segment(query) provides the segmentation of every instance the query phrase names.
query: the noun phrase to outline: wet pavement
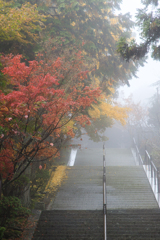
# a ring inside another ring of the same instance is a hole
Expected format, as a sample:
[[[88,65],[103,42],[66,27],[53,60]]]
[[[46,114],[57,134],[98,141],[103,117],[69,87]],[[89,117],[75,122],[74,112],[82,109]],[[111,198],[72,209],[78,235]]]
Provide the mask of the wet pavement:
[[[141,209],[146,208],[158,208],[158,205],[153,194],[147,178],[142,167],[136,165],[130,149],[126,149],[106,148],[106,154],[107,164],[106,168],[107,202],[107,209],[126,209],[137,208]],[[67,178],[60,188],[54,201],[51,207],[52,210],[101,210],[103,205],[103,182],[102,178],[103,174],[102,165],[103,153],[102,149],[78,149],[74,167],[67,167],[66,172]]]
[[[155,208],[158,209],[158,204],[155,198],[149,183],[142,166],[126,166],[120,167],[122,166],[112,167],[111,166],[106,168],[107,182],[107,209],[151,209]]]
[[[74,210],[70,211],[64,210],[53,210],[51,211],[43,211],[36,230],[34,236],[33,240],[103,240],[103,211],[94,211]],[[160,240],[160,211],[152,209],[146,210],[134,209],[136,210],[111,210],[107,211],[107,240]]]
[[[103,197],[102,192],[103,194],[102,176],[103,172],[102,167],[81,166],[75,167],[69,167],[67,170],[68,179],[64,182],[63,186],[61,186],[59,190],[52,206],[51,205],[51,209],[60,210],[102,210],[103,202]]]
[[[96,148],[92,149],[94,148],[82,149],[78,149],[75,161],[75,166],[101,166],[102,168],[103,162],[103,150],[102,146],[99,150],[99,148]]]
[[[50,206],[50,211],[43,211],[39,220],[37,228],[34,234],[33,240],[63,240],[71,239],[78,240],[87,239],[99,240],[103,239],[103,171],[102,167],[103,159],[103,142],[96,143],[88,140],[88,136],[83,136],[83,139],[76,140],[73,144],[82,144],[77,148],[76,157],[74,162],[74,166],[67,166],[65,171],[66,177],[60,187],[54,200]],[[159,222],[160,216],[160,212],[155,198],[153,194],[148,180],[142,167],[137,165],[132,154],[131,147],[131,143],[129,137],[124,129],[113,129],[115,134],[112,139],[112,133],[108,131],[111,136],[109,141],[105,143],[106,147],[105,151],[106,155],[106,174],[107,196],[107,216],[108,240],[156,240],[160,239],[160,226]]]

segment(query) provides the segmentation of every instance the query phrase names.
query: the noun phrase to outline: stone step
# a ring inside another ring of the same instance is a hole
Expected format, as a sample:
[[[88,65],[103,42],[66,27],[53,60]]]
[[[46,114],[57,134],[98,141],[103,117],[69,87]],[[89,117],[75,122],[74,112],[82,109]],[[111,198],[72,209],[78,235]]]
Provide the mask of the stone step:
[[[135,166],[136,164],[132,153],[131,148],[106,148],[105,150],[106,162],[106,166]],[[103,164],[103,147],[99,148],[89,148],[77,149],[77,151],[75,161],[75,166],[102,166]]]
[[[43,211],[41,215],[35,232],[32,240],[97,240],[103,240],[103,211],[62,211],[54,210],[52,211]],[[113,210],[107,211],[107,240],[160,240],[160,210],[151,209],[147,210],[134,210],[131,209],[127,210]]]
[[[65,211],[59,211],[55,210],[53,211],[43,211],[41,215],[35,232],[33,238],[33,240],[91,240],[89,239],[99,240],[103,239],[103,211],[69,211],[63,210]]]
[[[106,169],[107,200],[107,209],[124,209],[137,208],[141,209],[146,208],[158,208],[158,205],[144,171],[142,166],[135,166],[115,167],[107,166]],[[67,171],[67,178],[60,188],[58,192],[51,208],[53,210],[101,210],[103,202],[103,172],[102,167],[80,166],[76,166],[72,167],[68,167],[66,171]]]
[[[105,150],[106,166],[135,166],[136,164],[135,160],[132,153],[131,148],[106,148]]]
[[[102,167],[97,167],[77,166],[75,167],[68,167],[67,170],[66,175],[67,173],[67,178],[58,191],[52,206],[51,205],[51,209],[58,210],[100,210],[102,209],[103,199],[103,187],[102,183],[103,171]]]
[[[122,167],[118,167],[114,166],[116,167],[106,167],[106,174],[107,196],[107,209],[124,209],[137,208],[142,209],[146,208],[150,209],[154,208],[158,208],[158,204],[155,198],[151,188],[148,180],[142,166],[134,166],[130,167],[128,166]]]
[[[144,210],[136,209],[132,210],[119,210],[109,211],[107,213],[107,222],[108,236],[107,240],[159,240],[160,238],[160,210],[158,209],[142,209]]]

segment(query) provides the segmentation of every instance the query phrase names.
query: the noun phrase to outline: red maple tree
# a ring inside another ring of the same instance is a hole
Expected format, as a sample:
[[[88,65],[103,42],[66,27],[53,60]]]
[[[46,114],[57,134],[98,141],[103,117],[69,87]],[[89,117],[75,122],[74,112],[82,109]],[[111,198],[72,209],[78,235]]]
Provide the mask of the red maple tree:
[[[0,91],[0,125],[1,129],[0,142],[0,172],[3,184],[3,188],[4,194],[8,194],[5,191],[8,185],[20,177],[27,168],[35,159],[46,160],[59,154],[59,145],[57,144],[60,134],[74,136],[73,129],[67,124],[72,120],[81,124],[90,124],[90,119],[85,113],[85,109],[90,106],[93,102],[95,103],[101,92],[98,88],[94,89],[90,86],[85,86],[84,82],[87,77],[87,71],[81,71],[82,64],[81,57],[81,53],[77,53],[77,59],[74,64],[63,64],[63,59],[59,58],[52,62],[48,62],[44,60],[38,60],[30,61],[28,65],[21,61],[22,57],[21,55],[14,56],[10,55],[6,57],[2,57],[2,62],[5,62],[5,66],[2,73],[9,76],[9,82],[12,86],[12,90],[7,95]],[[73,70],[72,79],[71,81],[65,76]]]

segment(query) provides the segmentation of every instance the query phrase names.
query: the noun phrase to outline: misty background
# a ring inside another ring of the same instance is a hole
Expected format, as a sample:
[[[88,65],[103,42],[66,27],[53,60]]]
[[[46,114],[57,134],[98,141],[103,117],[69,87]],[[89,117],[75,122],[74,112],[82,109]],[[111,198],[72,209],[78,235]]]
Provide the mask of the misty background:
[[[133,101],[137,102],[141,101],[141,104],[146,105],[148,105],[150,101],[150,98],[155,94],[157,90],[156,91],[157,86],[151,86],[155,83],[160,80],[160,72],[159,68],[160,66],[159,61],[157,61],[153,60],[148,54],[148,58],[146,63],[144,63],[144,67],[139,67],[139,69],[137,73],[137,78],[133,78],[129,81],[130,85],[130,87],[126,86],[128,85],[119,88],[119,100],[124,97],[125,98],[129,97],[132,93],[133,97]],[[136,21],[136,11],[138,8],[142,8],[141,0],[137,0],[133,1],[123,0],[123,2],[121,5],[121,10],[118,12],[124,14],[130,12],[133,21]],[[140,38],[138,32],[138,28],[136,28],[132,31],[134,31],[137,43],[138,42],[140,42]]]

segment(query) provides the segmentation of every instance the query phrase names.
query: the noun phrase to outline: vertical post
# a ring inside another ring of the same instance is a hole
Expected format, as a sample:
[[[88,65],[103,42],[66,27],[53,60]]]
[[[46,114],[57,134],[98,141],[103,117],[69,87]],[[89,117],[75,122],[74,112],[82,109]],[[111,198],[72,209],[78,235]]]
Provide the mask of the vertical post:
[[[157,172],[157,176],[158,190],[158,203],[160,207],[160,184],[159,171]]]
[[[153,172],[154,170],[153,165],[151,160],[151,176],[150,174],[151,178],[151,186],[153,189],[153,180],[154,182],[153,177],[154,177],[153,174],[154,176]]]
[[[147,169],[146,167],[147,171],[147,175],[148,177],[149,167],[149,158],[147,152],[146,153],[146,165]]]
[[[151,164],[152,166],[151,160],[151,156],[149,156],[149,172],[150,182],[151,180],[151,175],[152,167]]]
[[[107,213],[106,209],[107,205],[106,196],[106,169],[105,154],[105,148],[103,143],[103,207],[104,223],[104,240],[107,240],[107,228],[106,213]]]
[[[157,193],[157,185],[158,179],[157,181],[158,176],[157,171],[156,169],[154,172],[154,187],[156,195]]]
[[[146,146],[145,149],[145,154],[144,159],[145,171],[147,171],[147,159]]]

